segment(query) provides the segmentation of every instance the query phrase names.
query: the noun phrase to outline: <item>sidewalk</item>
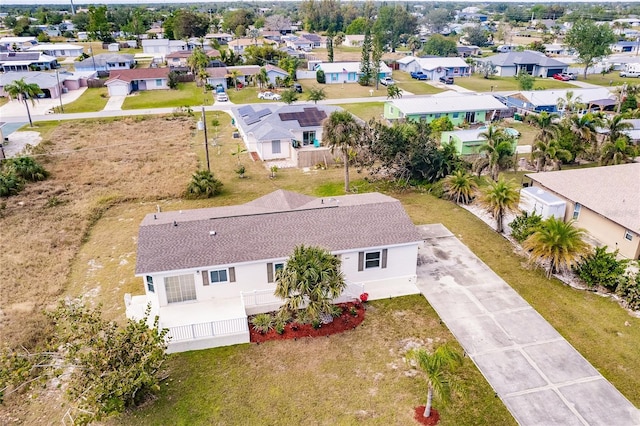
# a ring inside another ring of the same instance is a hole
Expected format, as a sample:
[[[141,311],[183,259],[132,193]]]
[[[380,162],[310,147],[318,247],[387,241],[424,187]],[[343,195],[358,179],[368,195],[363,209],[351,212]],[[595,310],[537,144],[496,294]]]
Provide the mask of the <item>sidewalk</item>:
[[[426,243],[419,249],[417,286],[494,389],[520,425],[554,425],[631,426],[640,424],[640,412],[579,353],[540,315],[505,282],[441,224],[419,226]]]

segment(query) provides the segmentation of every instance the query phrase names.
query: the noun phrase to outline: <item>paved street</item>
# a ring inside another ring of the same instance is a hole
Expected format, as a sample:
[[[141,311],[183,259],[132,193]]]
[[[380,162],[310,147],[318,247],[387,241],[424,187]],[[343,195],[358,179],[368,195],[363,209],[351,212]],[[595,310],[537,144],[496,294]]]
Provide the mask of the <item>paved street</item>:
[[[503,401],[520,425],[556,425],[627,426],[640,425],[640,412],[579,353],[540,315],[505,282],[441,224],[420,226],[426,244],[419,250],[417,286]]]

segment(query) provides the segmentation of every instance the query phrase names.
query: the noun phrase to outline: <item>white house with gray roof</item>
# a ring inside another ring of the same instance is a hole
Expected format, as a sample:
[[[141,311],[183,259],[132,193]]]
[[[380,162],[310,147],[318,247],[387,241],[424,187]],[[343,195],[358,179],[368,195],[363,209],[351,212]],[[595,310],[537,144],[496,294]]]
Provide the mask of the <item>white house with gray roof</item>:
[[[479,63],[490,62],[494,64],[496,69],[495,74],[502,77],[518,75],[521,71],[525,72],[535,77],[551,77],[555,74],[566,73],[569,65],[556,59],[550,58],[539,52],[528,50],[520,51],[516,51],[500,54],[476,60]]]
[[[173,352],[250,342],[246,315],[275,310],[283,302],[274,296],[276,272],[282,268],[295,247],[302,244],[323,247],[341,258],[341,270],[349,286],[340,300],[352,300],[366,291],[371,299],[377,299],[419,293],[415,285],[418,247],[423,240],[398,200],[379,193],[371,193],[320,198],[279,190],[245,204],[183,211],[149,213],[139,228],[136,275],[143,279],[145,295],[125,297],[128,318],[141,318],[147,304],[151,305],[151,316],[159,315],[160,327],[168,327],[171,338],[168,351]]]

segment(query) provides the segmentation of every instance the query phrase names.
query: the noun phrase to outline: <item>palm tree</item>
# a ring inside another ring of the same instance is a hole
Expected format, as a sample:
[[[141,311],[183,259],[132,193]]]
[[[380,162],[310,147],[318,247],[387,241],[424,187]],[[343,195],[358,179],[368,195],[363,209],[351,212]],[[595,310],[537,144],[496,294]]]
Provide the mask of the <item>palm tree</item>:
[[[551,140],[557,136],[559,132],[559,126],[555,121],[558,117],[558,115],[554,113],[549,114],[545,110],[539,114],[532,114],[527,117],[527,122],[539,129],[539,130],[534,139],[534,143],[539,142],[546,147]],[[538,171],[542,170],[542,165],[540,161],[541,156],[537,156],[538,160],[536,163],[536,170]],[[534,157],[532,150],[532,157]]]
[[[36,83],[26,83],[24,77],[4,86],[4,90],[12,99],[16,99],[24,102],[27,112],[30,125],[33,128],[33,124],[28,103],[29,99],[34,106],[37,95],[42,94],[41,88]]]
[[[607,142],[602,147],[601,154],[599,160],[601,165],[615,165],[632,162],[634,157],[638,155],[638,148],[629,144],[629,139],[625,136],[621,136],[613,142]]]
[[[412,56],[415,56],[415,51],[420,49],[422,45],[421,41],[420,40],[417,36],[411,36],[407,41],[407,48],[409,48]]]
[[[532,262],[539,261],[548,265],[546,269],[548,279],[554,272],[558,272],[563,268],[568,269],[583,255],[589,251],[589,246],[583,239],[585,231],[574,226],[574,221],[565,222],[552,216],[541,223],[535,232],[526,239],[523,243],[523,248],[530,251]]]
[[[241,164],[241,159],[240,157],[242,154],[247,152],[247,148],[246,150],[243,145],[237,143],[236,150],[231,152],[232,157],[233,156],[236,156],[238,164],[239,167]]]
[[[505,214],[509,212],[513,212],[517,211],[519,199],[519,192],[517,186],[511,181],[505,181],[502,176],[498,181],[490,183],[488,187],[484,190],[480,199],[480,204],[493,216],[496,221],[496,230],[501,234],[504,229],[503,222]]]
[[[256,76],[256,79],[260,89],[263,89],[264,85],[265,87],[269,81],[269,78],[265,67],[261,67],[259,72]]]
[[[487,141],[478,150],[486,154],[486,161],[481,164],[480,171],[486,167],[489,168],[491,177],[495,182],[498,178],[498,174],[503,167],[508,167],[511,159],[514,153],[512,149],[512,140],[510,136],[505,133],[504,129],[490,125],[486,131],[480,133],[479,137]]]
[[[583,109],[585,106],[582,100],[581,96],[574,96],[574,92],[569,89],[566,93],[564,98],[558,98],[557,104],[558,110],[563,110],[567,117],[571,116],[573,112]]]
[[[632,124],[624,120],[623,116],[618,114],[608,118],[604,122],[604,127],[608,129],[608,134],[607,138],[609,142],[613,142],[626,135],[624,134],[624,130],[628,130],[633,128]]]
[[[350,152],[357,143],[359,138],[360,126],[356,121],[353,115],[347,111],[333,111],[329,117],[324,120],[323,125],[323,137],[328,143],[327,145],[333,154],[335,150],[342,152],[345,171],[345,192],[349,192],[349,168]]]
[[[232,81],[233,87],[234,85],[235,90],[237,90],[237,79],[241,74],[239,70],[232,70],[228,75],[227,73],[226,77],[231,79]]]
[[[401,98],[403,94],[403,91],[396,85],[395,84],[387,86],[387,98],[393,98],[391,99],[397,98]]]
[[[477,185],[472,175],[469,174],[462,170],[457,170],[456,172],[444,179],[444,190],[448,198],[459,204],[470,204],[477,189]]]
[[[192,179],[187,188],[186,195],[187,198],[210,198],[218,195],[221,191],[223,184],[219,180],[215,179],[213,174],[208,170],[198,170],[192,177]]]
[[[577,115],[573,115],[569,117],[568,125],[572,133],[573,133],[578,137],[580,144],[580,151],[588,153],[597,149],[597,134],[596,127],[602,126],[602,120],[592,113],[588,113],[581,116]]]
[[[333,299],[339,296],[347,286],[340,268],[341,262],[339,258],[323,248],[319,247],[299,245],[295,247],[293,252],[282,269],[276,272],[276,283],[275,296],[282,298],[286,301],[280,309],[281,314],[296,312],[306,304],[305,312],[310,318],[318,319],[321,314],[330,312]]]
[[[561,147],[558,141],[554,139],[546,143],[539,141],[535,141],[532,148],[532,155],[536,160],[536,171],[540,172],[547,163],[551,163],[554,170],[560,170],[562,162],[567,162],[571,160],[572,156],[571,152]]]
[[[256,28],[252,28],[247,30],[247,36],[254,41],[254,45],[257,45],[257,40],[260,36],[260,30]]]
[[[462,365],[463,359],[461,355],[447,344],[437,348],[433,353],[429,353],[425,348],[419,348],[413,349],[407,353],[407,359],[414,362],[425,374],[427,383],[427,399],[424,413],[424,417],[430,417],[431,413],[432,401],[435,396],[443,405],[449,402],[451,398],[451,391],[457,388],[456,384],[450,380],[447,376],[457,368]]]

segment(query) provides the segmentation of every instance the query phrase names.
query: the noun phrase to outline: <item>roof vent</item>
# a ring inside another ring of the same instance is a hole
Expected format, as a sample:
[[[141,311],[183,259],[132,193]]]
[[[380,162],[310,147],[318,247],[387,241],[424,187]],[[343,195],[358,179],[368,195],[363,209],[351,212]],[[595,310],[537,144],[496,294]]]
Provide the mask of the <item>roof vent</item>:
[[[173,225],[175,227],[179,226],[178,225],[177,221],[174,220]]]
[[[210,231],[209,230],[209,234],[210,236],[214,236],[216,235],[216,231],[214,230]]]

